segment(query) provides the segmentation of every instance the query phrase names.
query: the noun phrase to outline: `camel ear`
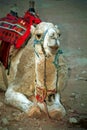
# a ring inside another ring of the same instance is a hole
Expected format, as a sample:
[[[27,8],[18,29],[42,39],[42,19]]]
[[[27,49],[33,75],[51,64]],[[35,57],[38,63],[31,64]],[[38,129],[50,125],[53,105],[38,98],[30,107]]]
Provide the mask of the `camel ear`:
[[[61,35],[60,28],[58,25],[55,25],[55,29],[56,27],[60,36]]]
[[[33,35],[35,31],[35,28],[32,24],[31,27],[30,31],[32,35]]]
[[[55,28],[59,31],[60,31],[60,27],[57,25],[55,25]]]
[[[57,25],[55,25],[55,28],[59,29],[59,26]]]

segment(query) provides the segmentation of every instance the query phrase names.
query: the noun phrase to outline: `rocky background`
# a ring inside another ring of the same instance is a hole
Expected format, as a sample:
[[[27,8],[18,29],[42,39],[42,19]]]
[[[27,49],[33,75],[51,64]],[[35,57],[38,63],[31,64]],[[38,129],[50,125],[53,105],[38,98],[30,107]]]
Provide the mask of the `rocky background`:
[[[61,47],[64,52],[65,57],[66,55],[67,62],[69,66],[69,77],[68,82],[66,88],[63,89],[61,93],[62,101],[66,109],[67,113],[67,114],[64,119],[60,121],[48,119],[46,115],[42,113],[41,117],[38,119],[34,118],[30,118],[22,112],[16,109],[11,106],[5,104],[4,97],[5,92],[0,91],[0,130],[16,130],[14,129],[21,130],[70,130],[83,130],[87,129],[87,0],[35,0],[36,4],[36,9],[39,14],[41,19],[44,21],[53,22],[53,23],[58,25],[61,30],[62,35],[60,41],[61,39]],[[0,0],[0,17],[4,17],[9,11],[12,6],[16,3],[18,7],[19,16],[23,16],[25,11],[29,8],[29,0]]]

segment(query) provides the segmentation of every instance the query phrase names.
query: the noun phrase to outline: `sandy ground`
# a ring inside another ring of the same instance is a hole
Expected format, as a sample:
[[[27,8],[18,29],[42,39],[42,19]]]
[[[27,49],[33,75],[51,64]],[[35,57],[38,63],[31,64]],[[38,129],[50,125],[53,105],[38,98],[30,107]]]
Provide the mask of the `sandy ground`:
[[[59,25],[62,34],[61,41],[61,47],[63,50],[67,59],[67,61],[69,65],[70,76],[68,81],[67,86],[61,93],[62,101],[66,109],[67,113],[67,114],[63,120],[59,121],[54,120],[50,120],[45,116],[47,115],[42,114],[41,118],[39,119],[34,118],[34,119],[28,117],[23,113],[16,109],[10,106],[7,106],[4,101],[4,92],[0,92],[0,130],[16,130],[14,129],[21,130],[82,130],[87,129],[87,77],[87,0],[36,0],[36,7],[41,19],[44,21],[54,22],[52,23]],[[9,10],[14,3],[18,3],[17,4],[19,8],[19,16],[23,16],[24,12],[28,9],[28,0],[20,1],[22,0],[7,0],[9,1],[4,0],[0,0],[0,17],[3,17]],[[70,123],[70,120],[73,120],[73,123]]]

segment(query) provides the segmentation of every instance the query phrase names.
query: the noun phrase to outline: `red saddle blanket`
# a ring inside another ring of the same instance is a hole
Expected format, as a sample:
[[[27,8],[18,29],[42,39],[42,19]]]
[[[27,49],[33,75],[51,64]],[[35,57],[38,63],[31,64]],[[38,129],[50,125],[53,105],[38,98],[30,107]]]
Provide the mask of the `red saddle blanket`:
[[[0,18],[0,38],[1,42],[0,49],[0,60],[3,64],[6,67],[4,68],[8,68],[8,62],[9,52],[11,45],[14,45],[15,49],[19,49],[20,48],[25,44],[26,44],[26,43],[30,36],[30,31],[31,25],[36,24],[38,24],[42,21],[39,18],[33,15],[27,11],[24,16],[25,17],[16,17],[10,14],[11,13],[7,14],[7,16],[3,18]]]

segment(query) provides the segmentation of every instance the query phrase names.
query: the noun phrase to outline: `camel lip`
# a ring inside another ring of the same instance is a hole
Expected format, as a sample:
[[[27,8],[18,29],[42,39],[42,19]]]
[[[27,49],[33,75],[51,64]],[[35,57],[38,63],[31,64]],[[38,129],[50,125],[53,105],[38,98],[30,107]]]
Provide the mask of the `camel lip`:
[[[57,51],[59,47],[57,46],[50,46],[49,48],[51,52],[55,52],[56,54],[56,50]]]
[[[50,47],[49,49],[52,55],[53,53],[55,55],[58,50],[59,47]]]
[[[56,50],[58,49],[58,46],[49,46],[51,49]]]

